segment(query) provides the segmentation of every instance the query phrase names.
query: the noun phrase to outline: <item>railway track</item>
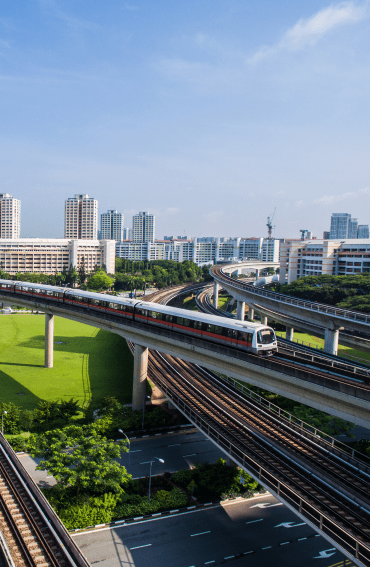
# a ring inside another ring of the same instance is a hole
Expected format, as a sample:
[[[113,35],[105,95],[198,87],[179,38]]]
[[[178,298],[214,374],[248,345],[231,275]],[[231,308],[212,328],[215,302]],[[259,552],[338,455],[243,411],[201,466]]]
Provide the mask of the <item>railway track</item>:
[[[192,422],[206,424],[203,430],[214,431],[210,438],[224,439],[224,446],[232,447],[246,459],[252,460],[253,464],[245,468],[279,496],[280,487],[284,486],[286,492],[295,496],[289,500],[291,507],[306,518],[308,522],[326,535],[330,541],[338,546],[359,565],[370,565],[370,466],[354,458],[350,459],[347,454],[324,443],[313,434],[308,435],[256,402],[252,401],[215,374],[200,367],[154,351],[150,351],[148,370],[150,379],[189,417],[193,416]],[[151,301],[168,302],[166,292],[151,297]],[[294,504],[294,498],[301,502],[299,510]]]

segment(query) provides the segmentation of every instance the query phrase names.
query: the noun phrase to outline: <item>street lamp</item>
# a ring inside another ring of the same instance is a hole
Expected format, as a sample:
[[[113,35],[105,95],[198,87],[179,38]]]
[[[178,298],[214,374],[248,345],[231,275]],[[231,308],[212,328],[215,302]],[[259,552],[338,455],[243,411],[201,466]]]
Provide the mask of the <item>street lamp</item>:
[[[125,436],[128,442],[129,446],[129,452],[128,450],[129,456],[129,468],[130,466],[130,441],[128,437],[123,431],[122,429],[118,429],[118,432]]]
[[[3,436],[4,433],[3,428],[4,430],[3,424],[4,426],[3,422],[4,418],[4,414],[7,414],[8,412],[4,410],[2,413],[2,423],[1,432]]]
[[[145,410],[146,400],[150,399],[150,396],[146,395],[143,398],[143,406],[142,423],[142,430],[144,430],[144,426]]]
[[[163,464],[165,462],[163,459],[156,457],[154,457],[153,460],[150,461],[150,466],[149,483],[148,499],[148,503],[150,503],[151,487],[151,477],[152,465],[155,460],[157,460],[161,463]]]

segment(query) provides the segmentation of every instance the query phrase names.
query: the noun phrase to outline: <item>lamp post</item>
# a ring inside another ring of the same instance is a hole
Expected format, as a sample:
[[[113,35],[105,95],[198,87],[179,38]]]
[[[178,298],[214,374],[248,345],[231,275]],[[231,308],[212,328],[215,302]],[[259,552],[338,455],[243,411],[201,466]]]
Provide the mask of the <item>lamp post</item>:
[[[8,412],[4,410],[2,413],[2,421],[1,432],[3,436],[4,432],[4,426],[3,428],[4,424],[3,425],[4,418],[4,414],[7,414]]]
[[[129,446],[129,452],[128,450],[129,456],[129,468],[130,466],[130,441],[128,437],[123,431],[122,429],[118,429],[118,432],[125,436],[128,442]]]
[[[150,399],[150,396],[146,395],[143,398],[143,407],[142,424],[142,430],[144,430],[144,424],[145,414],[145,410],[146,400]]]
[[[162,463],[166,462],[162,459],[157,457],[154,457],[153,460],[150,461],[150,466],[149,483],[148,499],[148,503],[150,503],[151,489],[151,477],[152,465],[155,460],[157,460],[161,463]]]

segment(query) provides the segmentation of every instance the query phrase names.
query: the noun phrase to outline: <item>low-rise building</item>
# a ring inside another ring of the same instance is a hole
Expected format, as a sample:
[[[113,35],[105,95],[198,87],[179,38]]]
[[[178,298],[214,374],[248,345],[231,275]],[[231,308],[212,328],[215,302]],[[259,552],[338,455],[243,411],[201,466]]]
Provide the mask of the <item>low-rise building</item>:
[[[78,270],[83,264],[86,272],[91,272],[97,264],[100,268],[105,265],[108,273],[115,274],[115,241],[107,240],[86,240],[50,239],[37,239],[25,238],[23,239],[0,239],[0,266],[3,271],[12,274],[30,272],[53,274],[67,270],[73,265]]]
[[[285,242],[281,246],[280,283],[290,283],[301,277],[308,276],[316,276],[325,274],[332,275],[350,275],[370,272],[370,239],[348,239],[346,240],[313,240],[309,241],[293,240]]]

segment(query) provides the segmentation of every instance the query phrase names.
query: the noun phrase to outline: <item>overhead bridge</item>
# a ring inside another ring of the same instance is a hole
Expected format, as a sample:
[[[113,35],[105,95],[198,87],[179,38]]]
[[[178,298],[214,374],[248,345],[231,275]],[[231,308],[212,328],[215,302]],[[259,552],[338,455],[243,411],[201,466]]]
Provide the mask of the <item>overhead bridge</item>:
[[[124,319],[109,312],[88,310],[88,306],[61,303],[52,298],[27,296],[17,292],[11,294],[1,291],[0,301],[27,307],[45,312],[45,366],[52,367],[54,314],[118,334],[135,344],[133,399],[133,409],[141,409],[145,388],[147,366],[148,348],[156,350],[202,366],[268,390],[369,428],[370,386],[363,380],[354,380],[331,373],[286,363],[273,357],[265,358],[200,338],[190,336],[179,329],[161,328],[147,323]],[[189,312],[184,310],[185,317]]]

